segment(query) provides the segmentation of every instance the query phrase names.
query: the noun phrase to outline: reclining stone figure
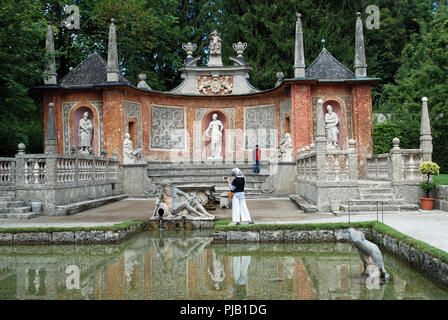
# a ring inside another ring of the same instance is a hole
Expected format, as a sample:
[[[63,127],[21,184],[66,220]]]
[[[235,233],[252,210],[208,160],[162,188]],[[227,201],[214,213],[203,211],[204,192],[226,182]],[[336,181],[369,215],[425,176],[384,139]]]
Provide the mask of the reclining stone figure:
[[[198,199],[193,195],[191,196],[177,188],[173,186],[169,180],[165,179],[160,186],[162,187],[155,204],[156,204],[154,212],[151,218],[152,220],[159,219],[159,217],[163,217],[163,219],[175,219],[184,217],[188,219],[214,219],[214,217],[208,213]],[[185,200],[180,199],[184,196]]]
[[[364,266],[364,270],[362,274],[371,277],[377,277],[379,276],[384,279],[387,279],[391,276],[385,271],[382,255],[377,245],[365,239],[363,232],[358,231],[351,227],[348,231],[351,239],[357,248]]]

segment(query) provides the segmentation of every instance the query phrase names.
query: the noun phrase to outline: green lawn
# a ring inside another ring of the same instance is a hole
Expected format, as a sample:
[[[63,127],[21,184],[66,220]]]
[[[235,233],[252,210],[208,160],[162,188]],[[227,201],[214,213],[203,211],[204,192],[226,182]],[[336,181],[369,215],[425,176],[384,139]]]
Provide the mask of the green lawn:
[[[438,185],[448,185],[448,174],[440,174],[436,176],[433,176],[433,182],[437,184]]]

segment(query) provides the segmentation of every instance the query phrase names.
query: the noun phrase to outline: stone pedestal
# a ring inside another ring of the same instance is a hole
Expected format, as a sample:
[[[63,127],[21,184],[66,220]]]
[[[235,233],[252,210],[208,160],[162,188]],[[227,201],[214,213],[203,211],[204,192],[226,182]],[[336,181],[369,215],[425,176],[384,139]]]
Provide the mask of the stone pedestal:
[[[128,195],[130,197],[142,198],[147,196],[144,193],[145,179],[147,179],[147,163],[142,163],[140,164],[125,164],[121,165],[122,180],[123,188],[123,193]]]

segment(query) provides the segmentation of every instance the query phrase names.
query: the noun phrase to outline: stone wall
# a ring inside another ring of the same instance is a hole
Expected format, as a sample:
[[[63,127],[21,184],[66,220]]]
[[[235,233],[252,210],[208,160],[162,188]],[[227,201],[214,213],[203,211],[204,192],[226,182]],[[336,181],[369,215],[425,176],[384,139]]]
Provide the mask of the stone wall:
[[[434,206],[437,210],[438,209],[445,211],[448,211],[448,185],[438,185],[436,189],[436,200],[434,204]]]
[[[23,244],[90,244],[113,243],[117,243],[141,231],[144,227],[146,223],[138,223],[125,228],[106,230],[99,229],[95,230],[91,229],[71,231],[73,230],[59,231],[41,231],[37,232],[33,231],[26,231],[4,232],[0,233],[0,245]]]

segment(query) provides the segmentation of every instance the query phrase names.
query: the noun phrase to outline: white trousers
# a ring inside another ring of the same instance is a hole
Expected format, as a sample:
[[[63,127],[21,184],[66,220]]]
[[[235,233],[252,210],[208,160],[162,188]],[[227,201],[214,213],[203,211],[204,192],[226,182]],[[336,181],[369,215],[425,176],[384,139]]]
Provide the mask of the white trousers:
[[[245,198],[239,199],[238,198],[234,196],[232,199],[232,220],[233,222],[250,221],[252,220],[246,204]]]
[[[242,285],[246,284],[247,278],[247,274],[249,263],[250,265],[251,257],[249,256],[233,256],[232,258],[233,276],[235,283],[235,284]]]

